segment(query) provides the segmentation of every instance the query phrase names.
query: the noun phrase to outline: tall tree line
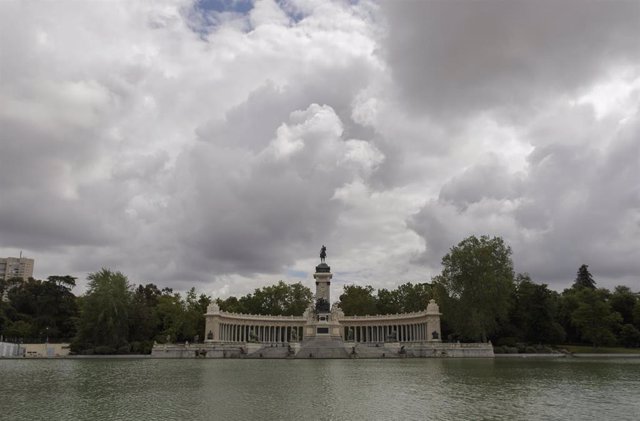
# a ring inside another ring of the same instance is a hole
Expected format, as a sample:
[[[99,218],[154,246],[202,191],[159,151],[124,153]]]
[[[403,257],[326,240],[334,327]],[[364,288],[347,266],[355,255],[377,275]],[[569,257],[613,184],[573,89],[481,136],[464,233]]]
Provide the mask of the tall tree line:
[[[514,274],[510,249],[500,237],[470,236],[452,248],[442,259],[443,271],[428,282],[406,282],[393,289],[375,289],[369,285],[345,285],[338,302],[346,315],[394,314],[424,310],[429,299],[435,298],[441,308],[443,339],[453,341],[491,341],[500,347],[518,344],[589,344],[594,346],[615,345],[640,348],[640,295],[625,286],[618,286],[612,291],[598,287],[586,264],[578,268],[573,285],[560,293],[552,290],[545,284],[536,282],[527,274]],[[52,276],[45,280],[0,280],[0,337],[6,340],[43,342],[47,340],[71,342],[73,351],[79,353],[148,353],[154,343],[197,341],[202,339],[205,320],[203,316],[212,299],[191,289],[184,295],[167,288],[161,289],[152,283],[135,286],[120,272],[103,269],[89,275],[87,292],[77,298],[72,292],[76,280],[69,276]],[[313,298],[311,290],[300,283],[288,284],[280,281],[274,285],[259,288],[243,296],[215,300],[223,311],[249,314],[301,316]]]
[[[346,315],[387,314],[425,309],[427,299],[435,298],[443,314],[442,319],[443,338],[452,341],[490,341],[500,346],[513,346],[517,344],[586,344],[594,346],[611,346],[640,347],[640,295],[626,286],[618,286],[612,291],[598,287],[587,265],[580,266],[571,287],[560,293],[552,290],[545,283],[537,283],[527,274],[514,274],[510,249],[500,237],[470,236],[452,248],[442,259],[443,271],[428,283],[407,283],[391,291],[381,289],[376,292],[372,286],[347,285],[339,299]]]
[[[131,284],[124,274],[106,269],[88,275],[89,282],[87,292],[78,298],[70,291],[76,280],[69,276],[53,276],[44,281],[33,279],[25,281],[19,278],[0,282],[0,334],[4,340],[19,342],[71,342],[72,352],[86,354],[149,353],[154,342],[181,342],[199,340],[204,332],[204,314],[211,298],[203,294],[198,295],[193,287],[185,294],[174,293],[170,288],[160,289],[152,283],[136,286]]]

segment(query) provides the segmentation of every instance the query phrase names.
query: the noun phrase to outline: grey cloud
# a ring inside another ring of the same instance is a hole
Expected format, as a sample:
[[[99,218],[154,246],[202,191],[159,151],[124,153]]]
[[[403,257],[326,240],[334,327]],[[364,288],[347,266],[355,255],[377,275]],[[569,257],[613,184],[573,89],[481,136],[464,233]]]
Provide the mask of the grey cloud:
[[[315,250],[318,241],[331,233],[341,205],[338,201],[332,200],[335,190],[353,177],[353,169],[339,164],[344,148],[341,122],[331,108],[312,105],[307,111],[293,113],[292,118],[301,113],[288,126],[301,146],[289,157],[271,154],[271,150],[285,134],[279,131],[270,144],[256,154],[248,154],[241,149],[219,150],[209,143],[200,143],[179,161],[180,185],[189,186],[176,192],[175,204],[182,208],[184,220],[177,223],[183,229],[182,240],[190,247],[184,258],[210,262],[206,265],[219,273],[277,272],[298,258],[301,250]],[[192,227],[188,221],[201,221]]]
[[[637,77],[637,3],[443,2],[385,2],[381,8],[370,2],[323,2],[283,25],[267,14],[220,19],[209,33],[186,1],[173,3],[79,5],[62,2],[30,3],[0,2],[0,48],[2,52],[0,95],[0,249],[23,249],[36,258],[37,276],[68,272],[80,276],[105,266],[127,273],[134,282],[151,281],[176,288],[197,287],[236,295],[287,274],[311,269],[320,244],[327,243],[342,281],[391,284],[407,276],[425,279],[438,272],[440,259],[451,246],[470,234],[501,234],[514,248],[516,264],[539,280],[560,282],[584,262],[607,279],[628,280],[638,271],[638,167],[637,96],[623,94],[626,124],[618,111],[608,116],[579,97],[628,64],[626,83]]]
[[[598,144],[597,132],[581,149],[550,143],[540,147],[544,152],[534,150],[531,154],[530,166],[516,194],[509,197],[507,202],[494,202],[487,213],[478,211],[487,207],[487,198],[506,199],[508,195],[496,194],[492,176],[483,178],[486,168],[474,168],[444,185],[439,199],[428,203],[411,221],[410,227],[425,239],[427,249],[421,260],[434,264],[449,247],[471,234],[501,235],[512,246],[517,270],[529,272],[536,280],[547,282],[558,288],[568,286],[578,265],[586,263],[604,277],[602,286],[610,286],[621,279],[629,280],[640,271],[640,152],[638,114],[627,124],[609,141],[608,148],[603,151],[589,145]],[[505,187],[514,181],[513,175],[503,177]],[[451,203],[462,203],[466,206],[453,208]]]
[[[589,84],[611,66],[634,65],[640,56],[637,41],[640,37],[640,3],[630,1],[584,2],[564,1],[468,1],[384,2],[384,11],[388,16],[390,32],[385,49],[396,82],[410,112],[426,111],[447,119],[463,117],[470,113],[495,109],[509,114],[541,105],[547,97],[561,92],[573,93]]]
[[[467,170],[459,176],[455,177],[451,180],[443,185],[440,191],[439,200],[450,202],[456,205],[458,208],[463,209],[469,204],[478,202],[484,198],[501,199],[512,199],[518,197],[520,193],[521,183],[518,175],[510,174],[507,168],[494,158],[486,164],[480,164]]]
[[[272,135],[282,122],[286,120],[291,112],[305,108],[311,103],[330,105],[342,120],[349,136],[372,133],[350,119],[352,98],[362,89],[366,87],[375,74],[365,61],[356,59],[349,63],[348,71],[342,66],[333,66],[323,69],[314,68],[306,71],[281,86],[270,80],[253,90],[245,100],[228,111],[224,119],[207,121],[196,129],[199,139],[222,146],[243,147],[252,150],[259,150],[270,141]]]

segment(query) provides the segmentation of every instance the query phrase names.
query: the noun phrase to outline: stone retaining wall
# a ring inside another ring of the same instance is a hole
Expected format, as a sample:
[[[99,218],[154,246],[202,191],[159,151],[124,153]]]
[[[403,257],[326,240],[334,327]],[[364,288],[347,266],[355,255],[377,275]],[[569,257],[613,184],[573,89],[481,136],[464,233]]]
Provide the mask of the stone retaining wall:
[[[23,349],[18,344],[5,342],[0,342],[0,357],[13,357],[22,356]]]
[[[384,343],[367,343],[345,342],[333,340],[311,340],[300,343],[284,344],[239,343],[219,344],[200,344],[180,345],[176,344],[164,345],[155,345],[151,353],[151,358],[275,358],[279,359],[292,358],[300,359],[317,358],[321,359],[378,358],[494,358],[493,345],[482,343],[465,344],[455,343],[402,343],[398,342]]]

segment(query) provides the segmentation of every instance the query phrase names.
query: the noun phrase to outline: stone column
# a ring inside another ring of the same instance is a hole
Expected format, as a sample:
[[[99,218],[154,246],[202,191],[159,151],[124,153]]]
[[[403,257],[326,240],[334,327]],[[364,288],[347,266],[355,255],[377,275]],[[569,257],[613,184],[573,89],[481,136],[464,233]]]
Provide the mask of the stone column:
[[[440,318],[441,314],[439,311],[439,307],[436,303],[432,298],[427,306],[427,340],[433,342],[441,342]],[[437,339],[433,339],[433,332],[436,332],[437,335]]]

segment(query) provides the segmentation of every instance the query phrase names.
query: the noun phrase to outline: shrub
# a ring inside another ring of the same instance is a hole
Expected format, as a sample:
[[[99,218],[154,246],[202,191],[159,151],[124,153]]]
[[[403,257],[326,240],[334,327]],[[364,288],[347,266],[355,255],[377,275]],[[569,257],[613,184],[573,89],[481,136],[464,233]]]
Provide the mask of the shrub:
[[[117,354],[126,354],[130,353],[131,348],[129,344],[127,344],[120,346],[117,350]]]
[[[518,338],[509,336],[510,337],[503,337],[499,338],[496,342],[497,345],[502,346],[514,347],[517,344]]]
[[[98,346],[93,349],[93,350],[95,354],[104,355],[106,355],[115,354],[117,350],[115,348],[108,346]]]
[[[131,343],[131,352],[137,354],[150,354],[152,350],[153,345],[153,341],[136,341]]]
[[[634,326],[630,324],[625,324],[622,328],[619,335],[620,341],[623,346],[631,348],[640,346],[640,331]]]

